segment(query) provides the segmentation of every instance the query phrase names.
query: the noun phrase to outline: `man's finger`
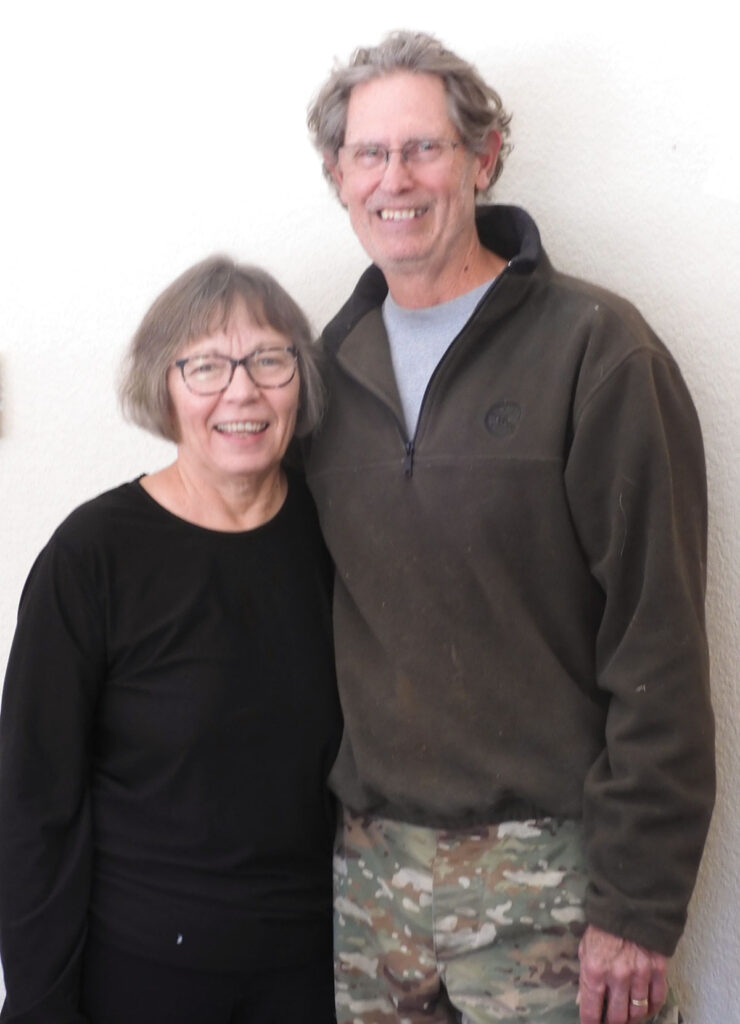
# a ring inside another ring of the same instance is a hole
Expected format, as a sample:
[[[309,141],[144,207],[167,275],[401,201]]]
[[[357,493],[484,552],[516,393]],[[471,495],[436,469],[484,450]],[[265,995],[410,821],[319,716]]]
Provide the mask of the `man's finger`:
[[[605,986],[591,987],[585,983],[581,975],[578,997],[580,1024],[602,1024],[604,1013],[604,1004]]]

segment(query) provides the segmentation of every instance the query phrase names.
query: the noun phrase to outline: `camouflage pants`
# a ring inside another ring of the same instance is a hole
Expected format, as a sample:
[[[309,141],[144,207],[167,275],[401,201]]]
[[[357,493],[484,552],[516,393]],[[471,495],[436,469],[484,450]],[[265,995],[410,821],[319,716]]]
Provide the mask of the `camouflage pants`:
[[[580,827],[577,822],[547,819],[447,832],[378,819],[357,817],[346,811],[335,858],[335,986],[338,1024],[522,1024],[577,1024],[578,944],[585,927],[583,908],[586,881]],[[674,1005],[660,1013],[659,1024],[679,1024],[680,1016]]]

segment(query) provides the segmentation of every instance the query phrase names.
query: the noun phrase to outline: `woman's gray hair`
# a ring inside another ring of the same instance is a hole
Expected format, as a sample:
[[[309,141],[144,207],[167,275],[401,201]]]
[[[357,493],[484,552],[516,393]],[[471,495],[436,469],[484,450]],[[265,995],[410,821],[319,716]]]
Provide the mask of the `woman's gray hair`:
[[[250,317],[261,326],[269,326],[290,340],[297,350],[299,378],[299,404],[296,435],[308,434],[318,423],[324,408],[324,389],[318,365],[319,354],[308,320],[298,305],[269,273],[255,266],[238,264],[228,257],[217,255],[204,260],[186,271],[164,290],[149,308],[129,345],[122,370],[118,391],[124,415],[133,422],[168,440],[177,441],[177,429],[172,413],[168,387],[168,373],[175,359],[190,342],[213,334],[226,326],[236,306],[242,301]]]
[[[308,126],[315,145],[324,158],[324,173],[336,188],[331,172],[344,141],[349,97],[354,86],[400,71],[437,75],[443,80],[447,98],[448,114],[466,148],[474,152],[482,152],[491,131],[499,131],[503,142],[489,185],[480,192],[487,193],[502,171],[504,159],[511,147],[505,142],[509,134],[509,117],[497,92],[485,82],[475,67],[444,47],[436,38],[426,33],[403,31],[389,33],[376,47],[362,47],[355,50],[347,65],[337,65],[309,107]]]

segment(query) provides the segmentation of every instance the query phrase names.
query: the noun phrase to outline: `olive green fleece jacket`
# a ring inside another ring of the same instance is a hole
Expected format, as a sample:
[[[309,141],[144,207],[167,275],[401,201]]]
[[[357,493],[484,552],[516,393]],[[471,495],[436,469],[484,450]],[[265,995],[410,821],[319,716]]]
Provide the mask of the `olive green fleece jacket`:
[[[702,440],[695,410],[675,361],[632,305],[605,291],[552,270],[531,217],[517,208],[493,206],[479,210],[478,227],[483,244],[510,261],[439,363],[425,394],[414,439],[406,434],[380,307],[388,287],[378,268],[371,267],[324,334],[330,406],[306,454],[307,476],[336,566],[335,609],[337,668],[346,729],[331,783],[351,810],[434,827],[451,828],[547,814],[583,820],[589,878],[587,921],[664,954],[671,954],[682,931],[713,805],[714,753],[704,618],[706,502]]]

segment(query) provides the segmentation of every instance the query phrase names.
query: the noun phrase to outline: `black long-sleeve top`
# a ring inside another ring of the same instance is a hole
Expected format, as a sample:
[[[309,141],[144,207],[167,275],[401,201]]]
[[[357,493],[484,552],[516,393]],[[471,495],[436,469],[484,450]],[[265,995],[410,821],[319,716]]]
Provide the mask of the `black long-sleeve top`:
[[[173,964],[229,970],[309,960],[330,942],[330,863],[334,816],[324,785],[338,745],[341,718],[335,691],[330,623],[330,566],[309,496],[301,479],[290,475],[288,498],[273,520],[249,532],[231,533],[202,529],[165,511],[135,481],[108,492],[72,512],[42,551],[24,589],[4,687],[0,735],[0,946],[8,995],[0,1019],[24,1024],[81,1021],[77,1006],[81,951],[90,932],[135,953]]]

